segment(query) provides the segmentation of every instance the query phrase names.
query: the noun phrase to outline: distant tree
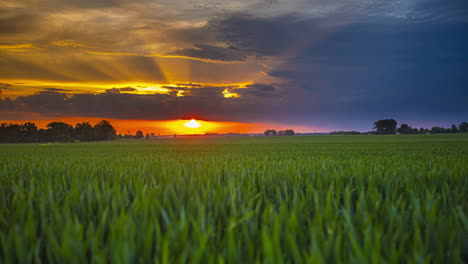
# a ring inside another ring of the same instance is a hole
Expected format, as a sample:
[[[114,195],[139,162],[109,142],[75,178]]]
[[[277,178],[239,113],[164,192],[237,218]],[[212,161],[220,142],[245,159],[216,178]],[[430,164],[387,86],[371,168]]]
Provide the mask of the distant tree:
[[[150,139],[150,134],[147,133],[145,137],[146,139]]]
[[[0,142],[5,143],[11,143],[20,142],[21,126],[17,124],[12,124],[2,123],[0,126]]]
[[[140,139],[144,137],[144,135],[142,131],[138,130],[135,135],[135,138]]]
[[[374,129],[376,129],[376,133],[379,134],[396,134],[396,132],[397,122],[393,119],[385,119],[383,120],[379,120],[374,123]]]
[[[61,122],[53,122],[48,124],[47,125],[47,131],[49,140],[53,141],[54,142],[68,142],[73,141],[73,128],[71,125]]]
[[[92,141],[96,140],[95,130],[88,122],[84,122],[82,123],[78,123],[75,125],[74,132],[74,137],[79,140],[82,141]]]
[[[26,143],[31,142],[37,142],[37,135],[38,129],[34,123],[27,122],[23,124],[10,124],[2,123],[0,126],[0,142],[9,143],[13,143],[22,142]]]
[[[412,129],[409,125],[405,124],[403,124],[399,127],[401,128],[398,128],[397,132],[401,134],[410,134]]]
[[[418,134],[419,132],[420,131],[416,128],[413,128],[410,126],[406,124],[402,124],[397,130],[398,133],[403,134]]]
[[[39,129],[37,133],[37,141],[40,142],[52,142],[53,140],[51,136],[50,131],[47,129]]]
[[[294,136],[295,134],[295,132],[291,129],[287,129],[289,130],[282,130],[278,131],[278,135],[281,136]]]
[[[468,133],[468,123],[466,122],[462,122],[461,124],[460,122],[458,129],[459,127],[459,132],[462,133]]]
[[[426,128],[420,128],[419,130],[419,134],[425,134],[430,133],[430,130]]]
[[[458,129],[456,125],[454,124],[453,123],[451,127],[452,133],[457,133],[458,131]]]
[[[264,131],[264,135],[267,136],[274,136],[278,135],[277,131],[273,129],[269,129],[269,130]]]
[[[37,135],[38,129],[34,123],[28,122],[26,123],[24,123],[21,127],[20,135],[21,139],[21,142],[36,142],[37,140]]]
[[[4,123],[0,124],[0,143],[18,143],[22,142],[26,143],[31,142],[66,142],[73,141],[73,139],[78,139],[81,141],[88,141],[110,139],[115,138],[115,130],[107,121],[103,120],[94,127],[92,127],[88,122],[76,124],[75,128],[68,124],[61,122],[52,122],[46,125],[46,129],[38,129],[35,124],[29,122],[22,124],[10,124]]]
[[[105,120],[103,120],[94,126],[95,134],[95,139],[98,140],[108,140],[115,139],[116,137],[116,131],[112,125],[107,121]]]
[[[449,133],[453,133],[453,130],[450,128],[436,127],[432,127],[430,132],[433,134]]]

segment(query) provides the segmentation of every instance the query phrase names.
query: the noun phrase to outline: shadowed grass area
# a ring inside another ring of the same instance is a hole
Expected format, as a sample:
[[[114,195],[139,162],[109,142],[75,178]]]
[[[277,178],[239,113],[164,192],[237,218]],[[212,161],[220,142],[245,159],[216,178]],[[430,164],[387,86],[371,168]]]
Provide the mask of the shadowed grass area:
[[[210,263],[294,262],[327,263],[461,263],[468,258],[468,135],[396,135],[390,136],[319,136],[295,137],[215,138],[113,141],[96,143],[0,145],[0,262],[95,263]]]

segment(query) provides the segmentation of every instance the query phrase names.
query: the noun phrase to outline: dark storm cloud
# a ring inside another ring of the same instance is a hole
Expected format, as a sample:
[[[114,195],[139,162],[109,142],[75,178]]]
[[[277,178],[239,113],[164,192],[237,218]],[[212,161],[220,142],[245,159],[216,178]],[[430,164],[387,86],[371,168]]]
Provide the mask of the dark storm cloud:
[[[414,7],[410,14],[412,18],[420,22],[434,22],[445,23],[464,22],[468,22],[468,6],[466,0],[452,0],[448,1],[436,0],[422,0],[416,2]]]
[[[291,93],[303,91],[306,96],[295,98],[293,104],[300,106],[293,119],[304,120],[316,120],[317,114],[336,121],[349,119],[370,121],[374,118],[389,116],[397,118],[430,119],[458,119],[468,115],[468,107],[466,103],[468,96],[468,76],[464,73],[468,67],[468,18],[465,5],[460,1],[455,1],[448,4],[434,1],[422,1],[416,4],[418,16],[410,14],[403,18],[388,15],[384,18],[364,18],[348,24],[338,26],[330,24],[330,19],[303,19],[293,16],[262,18],[238,13],[226,19],[216,21],[221,37],[232,46],[261,56],[285,56],[283,60],[267,72],[270,76],[279,78],[286,81],[286,85]]]
[[[122,92],[133,92],[137,91],[137,89],[132,87],[122,87],[124,88],[120,88],[118,89]]]
[[[173,52],[165,53],[165,55],[176,56],[180,56],[218,61],[224,61],[228,62],[239,61],[244,61],[246,57],[245,53],[238,50],[233,47],[219,47],[202,44],[195,44],[194,48],[178,50]]]
[[[247,14],[239,13],[231,15],[227,18],[219,20],[212,20],[213,27],[217,32],[219,39],[240,50],[253,53],[259,56],[275,56],[280,55],[287,49],[296,43],[314,36],[312,35],[317,32],[318,21],[314,20],[298,20],[297,17],[290,15],[271,18],[260,18]]]
[[[136,92],[137,90],[136,88],[130,87],[125,87],[121,88],[116,88],[106,89],[106,93],[118,94],[122,92]]]
[[[68,94],[52,91],[41,91],[29,96],[20,96],[13,100],[8,99],[0,100],[0,111],[32,112],[49,115],[118,118],[157,120],[162,119],[172,119],[192,117],[200,117],[211,120],[256,121],[266,121],[264,117],[269,111],[268,106],[275,103],[280,96],[272,97],[268,94],[274,93],[277,88],[262,84],[254,84],[246,88],[234,90],[240,94],[241,98],[225,98],[222,92],[231,87],[215,87],[185,88],[184,97],[178,97],[175,93],[165,94],[136,94],[120,93],[121,89],[117,88],[109,89],[104,93],[96,94]],[[175,91],[179,91],[180,87],[171,87]]]
[[[28,13],[27,12],[23,13],[22,12],[18,13],[8,12],[10,11],[5,11],[0,8],[0,36],[8,34],[12,34],[15,35],[21,33],[29,33],[33,31],[33,30],[37,28],[37,22],[39,22],[39,18],[37,15]]]
[[[52,92],[65,92],[70,91],[69,89],[55,88],[45,88],[42,90]]]
[[[231,89],[231,91],[236,93],[240,95],[242,99],[242,97],[246,96],[267,97],[277,97],[282,95],[278,92],[279,88],[275,85],[273,85],[256,83],[254,84],[248,85],[244,88]]]

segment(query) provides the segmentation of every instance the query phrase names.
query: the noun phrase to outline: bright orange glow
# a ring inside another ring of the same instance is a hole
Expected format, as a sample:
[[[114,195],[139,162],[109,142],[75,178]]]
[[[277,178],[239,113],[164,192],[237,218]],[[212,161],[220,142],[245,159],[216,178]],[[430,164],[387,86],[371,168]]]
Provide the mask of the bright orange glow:
[[[201,127],[201,124],[194,119],[191,119],[190,121],[184,124],[185,127],[192,128],[197,128]]]
[[[197,128],[186,127],[185,124],[191,121],[186,119],[172,120],[127,120],[104,118],[73,117],[63,118],[44,117],[34,113],[23,113],[28,117],[15,116],[16,120],[9,120],[1,119],[0,123],[20,123],[31,122],[35,123],[38,128],[45,128],[48,123],[55,122],[64,122],[73,125],[83,122],[88,122],[93,125],[104,119],[110,122],[117,131],[118,134],[135,134],[137,130],[142,130],[144,134],[148,133],[158,135],[171,135],[198,134],[213,133],[217,134],[234,133],[261,133],[268,129],[284,130],[285,129],[292,129],[296,132],[323,132],[330,131],[330,129],[307,126],[294,126],[270,123],[251,123],[197,120],[195,121],[201,125]],[[6,116],[14,117],[14,115],[7,114]]]

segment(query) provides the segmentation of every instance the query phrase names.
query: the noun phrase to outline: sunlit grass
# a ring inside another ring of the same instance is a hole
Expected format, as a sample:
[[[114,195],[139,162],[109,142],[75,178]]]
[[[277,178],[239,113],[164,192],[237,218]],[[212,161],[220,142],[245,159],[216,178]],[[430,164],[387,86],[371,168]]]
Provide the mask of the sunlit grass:
[[[415,135],[411,136],[340,136],[182,139],[103,142],[99,143],[0,145],[0,263],[27,263],[31,262],[56,263],[155,263],[229,263],[278,262],[301,263],[462,263],[467,254],[468,218],[468,137],[464,135],[436,136]]]

